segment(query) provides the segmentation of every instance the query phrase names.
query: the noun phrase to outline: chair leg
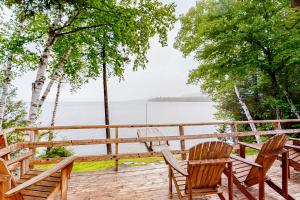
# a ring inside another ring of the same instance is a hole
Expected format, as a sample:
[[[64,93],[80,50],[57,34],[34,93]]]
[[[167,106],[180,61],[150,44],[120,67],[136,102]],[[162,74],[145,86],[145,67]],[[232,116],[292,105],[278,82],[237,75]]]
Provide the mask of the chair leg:
[[[279,194],[285,198],[285,199],[290,200],[294,200],[296,199],[288,194],[286,198],[284,195],[284,193],[282,189],[271,180],[269,179],[265,181],[267,182],[266,183]]]
[[[233,175],[232,176],[233,182],[244,195],[250,200],[257,200],[246,188],[245,186],[241,184],[237,178]],[[226,176],[228,177],[228,170],[226,170],[224,171]]]
[[[282,189],[284,197],[287,198],[288,196],[288,184],[289,170],[288,151],[287,151],[283,153],[282,154]]]
[[[265,198],[265,181],[264,168],[259,168],[259,200],[264,200]]]
[[[219,198],[222,200],[226,200],[223,194],[224,193],[218,193]]]
[[[172,177],[173,175],[171,167],[169,165],[169,192],[171,195],[172,191]]]
[[[190,177],[188,177],[190,176],[186,177],[188,181],[187,180],[188,184],[188,200],[192,200],[192,186]]]
[[[228,181],[228,196],[229,200],[233,200],[233,184],[232,169],[232,164],[231,162],[227,164],[228,166],[228,173],[227,177]]]

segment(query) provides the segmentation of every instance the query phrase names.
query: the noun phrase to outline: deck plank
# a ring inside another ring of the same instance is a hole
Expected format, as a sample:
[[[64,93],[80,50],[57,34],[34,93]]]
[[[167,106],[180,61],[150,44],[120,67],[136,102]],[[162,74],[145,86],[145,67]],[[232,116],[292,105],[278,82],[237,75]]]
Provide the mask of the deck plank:
[[[142,200],[146,199],[165,200],[178,200],[177,195],[175,192],[170,196],[168,192],[168,175],[166,166],[163,164],[157,164],[155,165],[126,168],[121,169],[120,172],[116,173],[112,171],[78,173],[72,173],[72,174],[69,186],[68,199],[77,200],[87,199],[92,200]],[[300,184],[300,172],[291,169],[291,178],[289,181],[289,188],[290,192],[295,199],[300,199],[300,192],[299,188]],[[281,173],[280,162],[277,160],[275,166],[271,168],[269,175],[276,183],[281,183]],[[268,186],[266,186],[266,199],[271,200],[281,200],[282,198]],[[238,189],[234,186],[234,199],[246,200],[246,197],[240,193]],[[250,188],[251,193],[257,196],[258,192],[258,188],[254,186],[255,187]],[[226,197],[226,178],[223,176],[223,185]],[[212,196],[210,197],[201,199],[215,200],[220,199],[216,196]]]
[[[142,128],[137,130],[137,135],[139,138],[142,137],[160,137],[165,136],[158,130],[160,129],[154,128]],[[148,150],[149,151],[158,152],[162,152],[160,151],[166,148],[169,148],[168,142],[166,141],[154,141],[152,142],[145,142],[146,147]]]

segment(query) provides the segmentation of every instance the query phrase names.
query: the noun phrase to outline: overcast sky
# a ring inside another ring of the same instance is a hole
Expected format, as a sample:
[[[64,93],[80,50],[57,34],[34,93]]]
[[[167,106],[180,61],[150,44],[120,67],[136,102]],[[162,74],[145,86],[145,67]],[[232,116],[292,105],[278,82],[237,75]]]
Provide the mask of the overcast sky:
[[[186,85],[189,70],[196,68],[197,64],[192,57],[184,58],[181,53],[173,48],[173,43],[178,31],[180,27],[180,23],[177,22],[174,29],[169,32],[169,43],[168,47],[161,47],[156,38],[151,40],[151,47],[148,54],[148,61],[146,70],[141,70],[134,72],[129,67],[125,72],[124,81],[119,82],[119,80],[115,78],[109,79],[108,85],[110,101],[119,101],[137,99],[143,99],[161,96],[177,96],[200,93],[199,86]],[[96,81],[92,81],[84,86],[74,94],[69,91],[69,87],[65,85],[63,88],[61,95],[61,101],[102,101],[103,99],[102,79],[100,78]],[[27,102],[30,101],[31,95],[31,85],[37,73],[32,72],[18,78],[13,82],[18,88],[18,97]],[[187,12],[189,8],[195,5],[196,0],[164,0],[164,2],[175,2],[177,5],[176,14],[178,15]],[[49,97],[48,101],[54,101],[55,93],[54,89]]]

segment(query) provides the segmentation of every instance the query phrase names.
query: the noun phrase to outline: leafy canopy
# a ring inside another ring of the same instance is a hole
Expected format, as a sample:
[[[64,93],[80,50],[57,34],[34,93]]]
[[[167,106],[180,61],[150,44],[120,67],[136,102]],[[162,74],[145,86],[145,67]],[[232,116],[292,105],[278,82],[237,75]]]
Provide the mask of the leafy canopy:
[[[189,83],[201,84],[202,89],[209,93],[218,104],[218,117],[240,120],[245,118],[234,92],[234,85],[238,85],[241,89],[241,93],[255,119],[274,118],[276,107],[279,107],[281,118],[293,117],[288,103],[283,93],[283,89],[287,91],[293,101],[299,109],[300,105],[299,92],[299,75],[300,53],[300,14],[297,10],[290,8],[290,2],[283,0],[267,0],[263,1],[255,0],[251,1],[221,0],[204,1],[198,1],[196,6],[189,11],[186,15],[181,17],[181,21],[182,27],[176,39],[174,46],[180,50],[185,56],[190,55],[194,55],[199,62],[199,67],[191,71],[189,78]]]

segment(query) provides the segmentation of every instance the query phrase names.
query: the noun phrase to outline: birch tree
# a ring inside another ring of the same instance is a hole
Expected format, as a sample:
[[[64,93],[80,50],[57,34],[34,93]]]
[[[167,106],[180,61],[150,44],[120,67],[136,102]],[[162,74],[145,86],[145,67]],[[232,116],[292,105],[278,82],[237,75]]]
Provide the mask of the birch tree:
[[[59,63],[53,74],[50,77],[49,83],[48,83],[46,88],[43,93],[40,100],[39,101],[39,109],[41,108],[43,104],[50,92],[54,83],[63,76],[64,70],[65,69],[63,69],[66,64],[73,49],[72,47],[69,47],[67,51],[63,56],[59,62]]]
[[[61,76],[58,80],[57,88],[56,93],[54,104],[51,120],[51,122],[50,126],[54,126],[55,124],[56,116],[59,103],[59,101],[61,90],[62,82],[62,78]],[[52,141],[54,139],[54,135],[53,131],[49,131],[48,134],[48,141]],[[51,147],[47,147],[46,152],[46,154],[49,154],[50,150],[51,152]]]
[[[234,89],[237,97],[242,108],[246,116],[248,121],[253,121],[253,119],[247,106],[243,100],[241,95],[240,94],[239,89],[236,84],[235,86],[234,84]],[[253,123],[249,123],[250,126],[252,131],[255,132],[257,132],[256,125]],[[255,135],[256,141],[258,143],[260,143],[260,137],[259,135]]]
[[[216,117],[231,120],[247,120],[245,112],[241,112],[238,99],[234,87],[235,82],[243,91],[243,102],[247,104],[248,109],[253,119],[281,119],[294,117],[289,104],[280,87],[289,88],[290,98],[294,100],[295,107],[299,109],[300,98],[298,98],[300,89],[299,77],[300,53],[300,17],[297,9],[291,8],[290,2],[282,0],[250,1],[236,1],[232,0],[220,1],[203,1],[192,8],[180,19],[182,26],[174,44],[185,56],[193,55],[200,65],[189,73],[189,83],[201,85],[202,90],[207,92],[217,104],[218,111]]]
[[[288,92],[284,89],[283,88],[283,92],[289,105],[290,105],[291,112],[298,118],[296,119],[300,119],[299,111],[297,109],[292,100],[289,96]]]
[[[7,21],[3,20],[8,17],[1,16],[1,23],[3,27],[1,27],[0,36],[1,45],[0,46],[2,49],[0,53],[0,64],[3,64],[2,69],[2,76],[0,98],[0,128],[2,128],[6,106],[6,104],[9,92],[9,88],[11,87],[11,82],[14,76],[18,75],[22,68],[19,65],[23,66],[30,63],[26,62],[26,58],[30,56],[27,51],[23,48],[27,41],[24,35],[25,16],[24,3],[23,1],[12,5],[4,1],[0,3],[0,7],[3,7],[2,14],[5,15],[7,14],[9,7],[13,12],[13,16]],[[26,63],[21,64],[22,62]]]
[[[32,85],[32,95],[29,112],[29,119],[32,125],[36,122],[43,88],[46,78],[45,73],[49,64],[49,60],[52,49],[58,38],[66,37],[72,35],[80,34],[80,36],[86,39],[86,47],[88,51],[87,55],[92,58],[91,62],[93,66],[98,65],[97,56],[93,55],[95,48],[91,47],[94,43],[88,35],[97,35],[96,33],[106,29],[110,36],[110,40],[115,40],[115,42],[108,43],[108,45],[120,45],[124,49],[119,49],[115,46],[115,52],[125,52],[122,54],[117,54],[112,57],[107,56],[109,61],[118,62],[113,66],[115,74],[121,76],[123,70],[122,66],[126,61],[123,55],[128,54],[137,55],[134,64],[135,67],[144,65],[147,60],[145,56],[146,52],[149,48],[149,39],[157,33],[162,44],[166,44],[167,31],[171,28],[175,20],[174,14],[174,5],[165,5],[155,0],[145,2],[141,1],[138,2],[134,1],[107,2],[91,1],[82,3],[79,7],[67,1],[62,8],[52,11],[50,6],[50,12],[48,26],[48,31],[44,33],[45,43],[39,61],[36,78]],[[91,67],[89,75],[99,74],[99,68]]]

